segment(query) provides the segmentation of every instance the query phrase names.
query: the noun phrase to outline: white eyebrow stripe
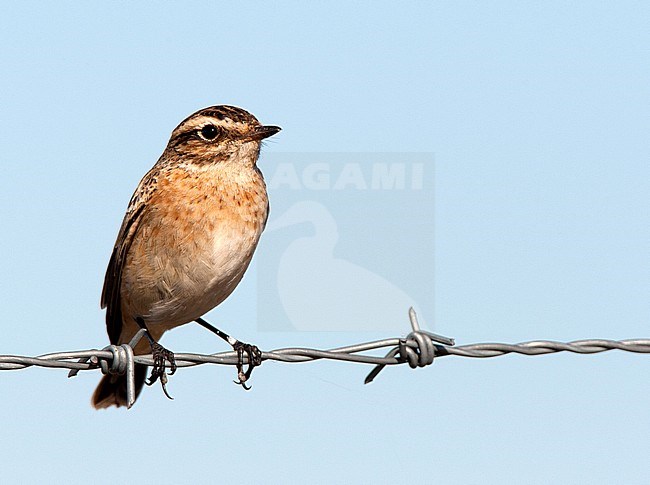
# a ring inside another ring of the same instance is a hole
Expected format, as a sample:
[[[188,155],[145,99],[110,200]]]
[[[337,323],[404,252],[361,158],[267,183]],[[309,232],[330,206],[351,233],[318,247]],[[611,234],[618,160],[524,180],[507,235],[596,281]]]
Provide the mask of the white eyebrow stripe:
[[[209,116],[198,116],[198,117],[187,120],[182,126],[183,131],[198,129],[210,124],[228,129],[243,127],[245,123],[232,121],[230,118],[225,118],[222,120]]]

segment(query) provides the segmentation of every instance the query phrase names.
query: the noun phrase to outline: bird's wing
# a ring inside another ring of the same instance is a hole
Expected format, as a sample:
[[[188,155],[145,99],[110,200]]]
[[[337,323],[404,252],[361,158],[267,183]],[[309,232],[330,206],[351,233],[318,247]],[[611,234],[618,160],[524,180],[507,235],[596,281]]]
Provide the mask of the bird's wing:
[[[123,267],[130,247],[146,209],[148,201],[156,190],[159,172],[153,168],[142,179],[131,199],[117,238],[106,272],[101,299],[101,308],[107,308],[106,319],[107,331],[112,344],[118,344],[122,329],[123,321],[121,306],[121,284]]]

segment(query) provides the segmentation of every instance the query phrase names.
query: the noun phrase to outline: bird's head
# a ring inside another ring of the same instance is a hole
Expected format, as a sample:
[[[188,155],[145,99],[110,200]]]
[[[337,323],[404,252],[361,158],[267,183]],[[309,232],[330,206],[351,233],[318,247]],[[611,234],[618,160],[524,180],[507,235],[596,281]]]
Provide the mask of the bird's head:
[[[179,124],[173,131],[169,142],[166,151],[182,156],[184,161],[198,163],[215,163],[227,161],[235,161],[246,164],[255,164],[259,154],[261,141],[281,131],[280,127],[263,125],[251,114],[243,109],[232,106],[220,105],[202,109],[191,115]]]

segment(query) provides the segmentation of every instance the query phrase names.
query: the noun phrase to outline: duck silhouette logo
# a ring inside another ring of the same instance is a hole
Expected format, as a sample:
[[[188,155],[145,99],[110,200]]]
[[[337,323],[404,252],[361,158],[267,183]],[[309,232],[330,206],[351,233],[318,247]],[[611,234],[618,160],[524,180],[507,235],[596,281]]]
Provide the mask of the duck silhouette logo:
[[[371,270],[344,258],[335,256],[335,250],[339,237],[336,220],[324,205],[313,201],[303,201],[295,204],[270,224],[268,231],[276,231],[282,228],[308,222],[313,228],[312,234],[296,238],[290,242],[280,257],[277,275],[277,290],[283,309],[294,328],[301,331],[312,330],[344,331],[349,330],[391,330],[403,325],[405,310],[412,306],[417,306],[416,302],[397,286]]]
[[[270,197],[274,205],[260,248],[264,256],[257,259],[258,287],[258,325],[261,330],[290,331],[360,331],[403,332],[408,308],[412,306],[424,317],[431,315],[433,303],[432,280],[433,256],[415,259],[414,264],[425,262],[429,270],[430,300],[421,306],[422,284],[417,274],[421,267],[408,271],[397,267],[395,260],[402,257],[399,240],[409,222],[402,210],[388,215],[376,198],[386,199],[387,194],[347,194],[355,199],[353,215],[345,196],[337,197],[336,203],[326,203],[336,192],[326,190],[308,194],[313,197],[292,202],[283,210],[274,203],[283,196]]]

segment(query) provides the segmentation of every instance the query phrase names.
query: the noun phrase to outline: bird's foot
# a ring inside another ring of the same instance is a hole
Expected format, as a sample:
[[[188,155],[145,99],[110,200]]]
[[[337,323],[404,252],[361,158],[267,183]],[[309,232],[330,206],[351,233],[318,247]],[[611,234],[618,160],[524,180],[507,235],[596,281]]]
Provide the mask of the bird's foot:
[[[238,361],[236,366],[237,370],[238,379],[235,383],[242,386],[246,390],[250,390],[250,386],[247,386],[246,383],[249,379],[254,368],[262,364],[262,354],[257,346],[237,341],[233,344],[233,348],[237,353]],[[247,357],[247,368],[244,372],[244,352]]]
[[[173,375],[177,368],[175,361],[174,353],[168,350],[158,343],[154,341],[151,345],[153,359],[154,363],[151,374],[148,381],[146,381],[147,385],[152,386],[160,377],[160,380],[163,391],[167,398],[173,399],[166,390],[166,385],[168,380],[165,361],[169,362],[170,366],[170,371],[169,375]]]

